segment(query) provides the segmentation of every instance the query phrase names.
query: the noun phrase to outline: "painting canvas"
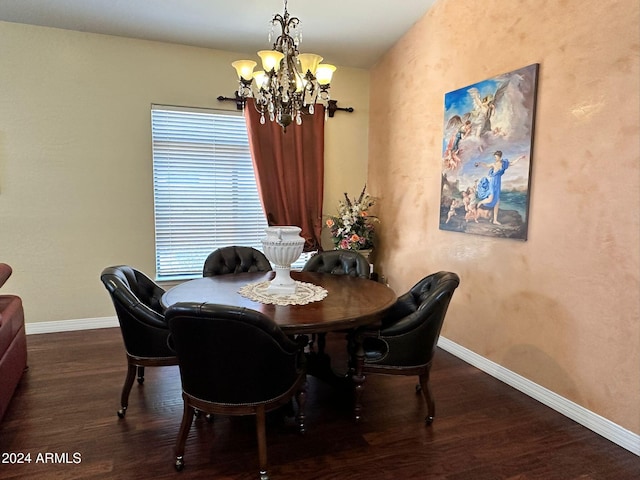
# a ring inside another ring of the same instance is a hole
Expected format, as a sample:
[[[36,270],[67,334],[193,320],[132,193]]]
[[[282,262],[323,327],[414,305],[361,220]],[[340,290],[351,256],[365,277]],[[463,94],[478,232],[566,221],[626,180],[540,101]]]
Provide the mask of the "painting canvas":
[[[445,94],[440,217],[440,229],[473,234],[522,240],[526,240],[529,210],[530,178],[538,64],[533,64],[523,68],[482,81]]]

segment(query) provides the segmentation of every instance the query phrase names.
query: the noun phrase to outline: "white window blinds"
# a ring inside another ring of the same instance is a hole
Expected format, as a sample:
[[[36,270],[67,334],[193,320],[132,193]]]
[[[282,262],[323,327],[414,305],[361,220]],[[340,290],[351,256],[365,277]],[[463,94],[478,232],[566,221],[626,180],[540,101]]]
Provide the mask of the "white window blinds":
[[[156,272],[158,281],[201,276],[205,259],[216,248],[233,245],[251,246],[262,250],[261,242],[267,225],[257,191],[244,118],[234,112],[170,107],[154,105],[151,112],[152,122],[153,172],[154,188],[156,257]]]

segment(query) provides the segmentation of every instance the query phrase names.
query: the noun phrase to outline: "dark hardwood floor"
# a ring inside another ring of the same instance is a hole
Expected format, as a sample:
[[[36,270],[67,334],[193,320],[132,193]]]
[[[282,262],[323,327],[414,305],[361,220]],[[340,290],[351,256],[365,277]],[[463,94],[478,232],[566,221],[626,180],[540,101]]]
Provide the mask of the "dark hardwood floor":
[[[369,376],[365,386],[363,419],[359,425],[352,422],[350,396],[310,376],[306,436],[298,435],[290,419],[271,414],[267,432],[271,479],[376,479],[517,480],[534,479],[627,480],[640,478],[640,458],[449,354],[439,350],[432,371],[432,384],[437,406],[436,418],[431,428],[423,425],[426,409],[414,388],[414,378]],[[116,416],[126,363],[118,329],[103,329],[28,336],[29,367],[0,426],[0,452],[7,461],[10,453],[31,455],[31,464],[0,463],[0,479],[221,479],[257,479],[257,451],[253,417],[217,417],[211,425],[203,417],[195,420],[186,447],[184,471],[175,472],[173,449],[182,413],[178,367],[148,368],[143,386],[134,385],[126,418],[120,421]],[[335,353],[342,350],[342,338],[328,335],[328,348]],[[44,463],[46,452],[59,454]]]

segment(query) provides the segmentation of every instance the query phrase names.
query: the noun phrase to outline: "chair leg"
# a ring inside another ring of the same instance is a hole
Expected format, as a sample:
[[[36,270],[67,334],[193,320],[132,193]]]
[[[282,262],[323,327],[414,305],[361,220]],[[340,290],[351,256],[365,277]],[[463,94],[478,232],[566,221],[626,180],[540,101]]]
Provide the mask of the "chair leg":
[[[362,397],[364,389],[365,377],[363,373],[364,363],[363,334],[360,332],[356,331],[353,337],[354,344],[353,347],[354,355],[353,364],[352,381],[354,388],[354,420],[357,424],[361,420],[362,404]]]
[[[430,426],[433,422],[435,414],[435,403],[432,392],[430,388],[430,384],[429,379],[430,372],[428,369],[426,372],[420,375],[419,379],[420,385],[419,383],[420,389],[416,388],[416,392],[418,393],[421,391],[427,405],[428,410],[428,414],[425,419],[425,423]]]
[[[304,384],[296,394],[296,400],[298,404],[298,412],[296,418],[298,425],[300,434],[306,434],[306,428],[305,423],[306,419],[305,410],[307,393],[306,392],[307,385],[305,380]]]
[[[352,329],[347,332],[345,337],[347,346],[347,351],[348,375],[351,376],[354,374],[356,366],[356,351],[355,334],[355,330]]]
[[[267,456],[266,433],[266,417],[264,405],[257,406],[256,415],[256,426],[259,458],[260,480],[269,480],[267,472]]]
[[[128,364],[127,375],[123,387],[121,395],[121,409],[117,411],[118,418],[124,418],[125,416],[128,405],[128,400],[130,392],[131,391],[136,374],[137,367],[129,362]]]
[[[137,378],[138,384],[142,384],[144,383],[144,379],[145,367],[143,366],[138,366],[137,369]]]
[[[195,413],[195,409],[188,403],[187,399],[184,399],[184,406],[183,415],[179,431],[175,450],[176,454],[175,467],[177,471],[181,471],[184,467],[184,460],[183,460],[186,442],[188,435]]]

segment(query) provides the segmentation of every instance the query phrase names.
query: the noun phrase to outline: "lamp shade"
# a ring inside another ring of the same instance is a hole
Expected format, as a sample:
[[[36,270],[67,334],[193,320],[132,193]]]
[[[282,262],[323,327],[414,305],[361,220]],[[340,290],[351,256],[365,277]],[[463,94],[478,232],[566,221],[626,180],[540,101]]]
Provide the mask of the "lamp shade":
[[[274,50],[264,50],[257,52],[259,57],[262,59],[262,65],[265,72],[269,72],[273,70],[278,71],[280,67],[280,62],[284,57],[284,53]]]
[[[238,77],[248,81],[251,81],[253,77],[253,70],[257,63],[251,60],[240,60],[232,62],[232,65],[236,70]]]
[[[298,58],[301,67],[300,72],[302,76],[306,75],[307,71],[311,72],[311,74],[315,76],[317,67],[324,58],[316,54],[308,53],[298,54]]]
[[[266,73],[264,71],[260,70],[253,73],[253,77],[255,81],[256,86],[259,88],[264,88],[265,86]]]
[[[315,74],[318,84],[323,85],[327,85],[331,83],[332,76],[336,69],[336,67],[332,65],[328,64],[320,64],[317,68]]]

